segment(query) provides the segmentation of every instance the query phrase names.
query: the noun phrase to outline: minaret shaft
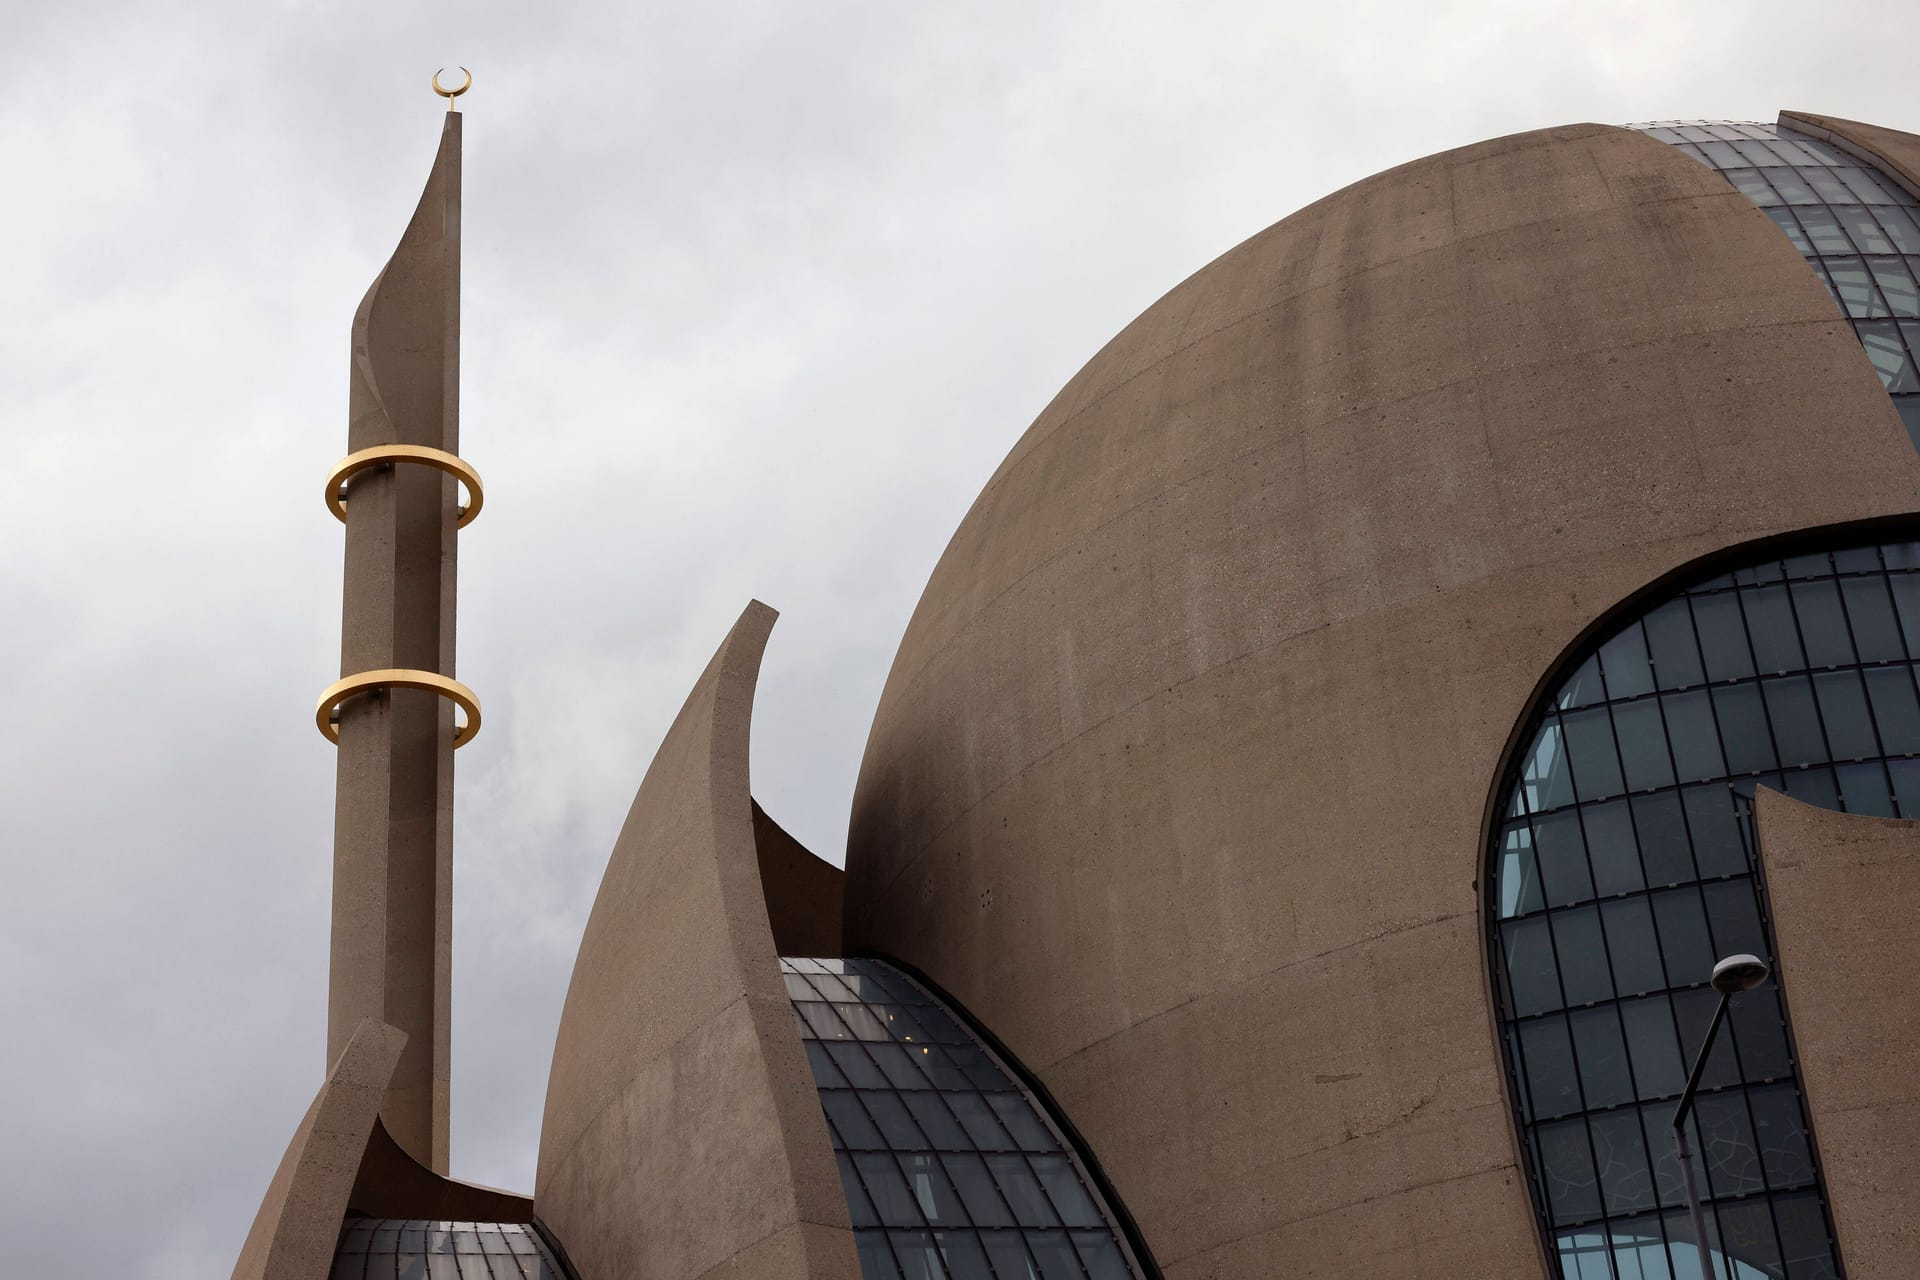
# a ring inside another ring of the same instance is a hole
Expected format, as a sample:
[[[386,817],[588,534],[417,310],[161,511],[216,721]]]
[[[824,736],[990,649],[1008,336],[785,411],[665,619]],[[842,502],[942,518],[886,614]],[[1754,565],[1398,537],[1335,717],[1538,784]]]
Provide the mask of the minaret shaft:
[[[329,1061],[341,1052],[363,1018],[371,1017],[404,1031],[408,1039],[380,1112],[388,1131],[414,1157],[442,1174],[447,1170],[454,706],[430,691],[394,688],[351,697],[340,705],[328,1035]],[[354,321],[348,451],[397,442],[458,453],[461,115],[448,113],[436,161],[417,209],[392,258],[363,299]],[[428,466],[389,465],[352,476],[347,495],[341,675],[388,667],[454,674],[458,483]]]

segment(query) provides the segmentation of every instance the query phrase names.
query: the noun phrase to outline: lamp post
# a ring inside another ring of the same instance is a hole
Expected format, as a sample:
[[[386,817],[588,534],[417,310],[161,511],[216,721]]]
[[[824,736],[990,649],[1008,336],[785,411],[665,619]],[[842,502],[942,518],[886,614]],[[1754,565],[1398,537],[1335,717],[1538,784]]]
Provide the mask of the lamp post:
[[[1702,1280],[1711,1280],[1714,1275],[1705,1227],[1703,1211],[1693,1166],[1693,1156],[1686,1138],[1685,1122],[1691,1110],[1695,1094],[1716,1036],[1724,1020],[1732,995],[1754,989],[1768,978],[1770,971],[1764,960],[1750,954],[1736,954],[1719,960],[1712,971],[1711,985],[1721,996],[1675,1111],[1672,1124],[1688,1207],[1695,1234]]]

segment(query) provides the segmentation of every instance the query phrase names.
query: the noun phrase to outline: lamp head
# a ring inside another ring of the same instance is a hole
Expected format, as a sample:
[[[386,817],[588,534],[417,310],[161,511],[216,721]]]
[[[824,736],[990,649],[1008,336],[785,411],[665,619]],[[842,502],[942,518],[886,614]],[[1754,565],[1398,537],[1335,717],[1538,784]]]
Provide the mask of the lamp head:
[[[1715,990],[1725,995],[1752,990],[1766,981],[1770,974],[1769,966],[1758,957],[1748,954],[1735,954],[1719,960],[1712,971],[1711,984]]]

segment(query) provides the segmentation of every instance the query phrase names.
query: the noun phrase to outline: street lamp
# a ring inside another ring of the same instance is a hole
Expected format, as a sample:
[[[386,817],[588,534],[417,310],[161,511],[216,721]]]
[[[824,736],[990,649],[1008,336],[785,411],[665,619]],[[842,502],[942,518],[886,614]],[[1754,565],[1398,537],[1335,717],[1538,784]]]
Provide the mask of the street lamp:
[[[1714,1274],[1708,1245],[1703,1213],[1685,1128],[1697,1088],[1716,1036],[1724,1020],[1732,995],[1754,989],[1766,981],[1770,972],[1768,965],[1758,957],[1748,954],[1736,954],[1719,960],[1712,971],[1711,985],[1721,996],[1679,1101],[1672,1121],[1676,1148],[1683,1176],[1684,1187],[1697,1245],[1702,1280],[1711,1280]]]

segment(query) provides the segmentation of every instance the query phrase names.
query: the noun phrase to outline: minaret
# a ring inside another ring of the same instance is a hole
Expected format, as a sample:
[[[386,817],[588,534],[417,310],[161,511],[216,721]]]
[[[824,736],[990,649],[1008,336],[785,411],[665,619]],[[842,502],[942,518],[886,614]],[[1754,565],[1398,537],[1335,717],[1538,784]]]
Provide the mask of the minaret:
[[[459,457],[461,113],[436,79],[449,107],[434,163],[417,209],[391,258],[359,304],[352,327],[348,454],[327,476],[327,502],[346,524],[341,679],[321,696],[317,714],[321,730],[338,744],[327,1061],[335,1061],[364,1017],[404,1030],[407,1042],[379,1112],[387,1132],[419,1162],[444,1175],[448,1165],[451,897],[454,751],[479,728],[479,710],[468,689],[454,681],[457,529],[477,514],[482,498],[478,477]]]

